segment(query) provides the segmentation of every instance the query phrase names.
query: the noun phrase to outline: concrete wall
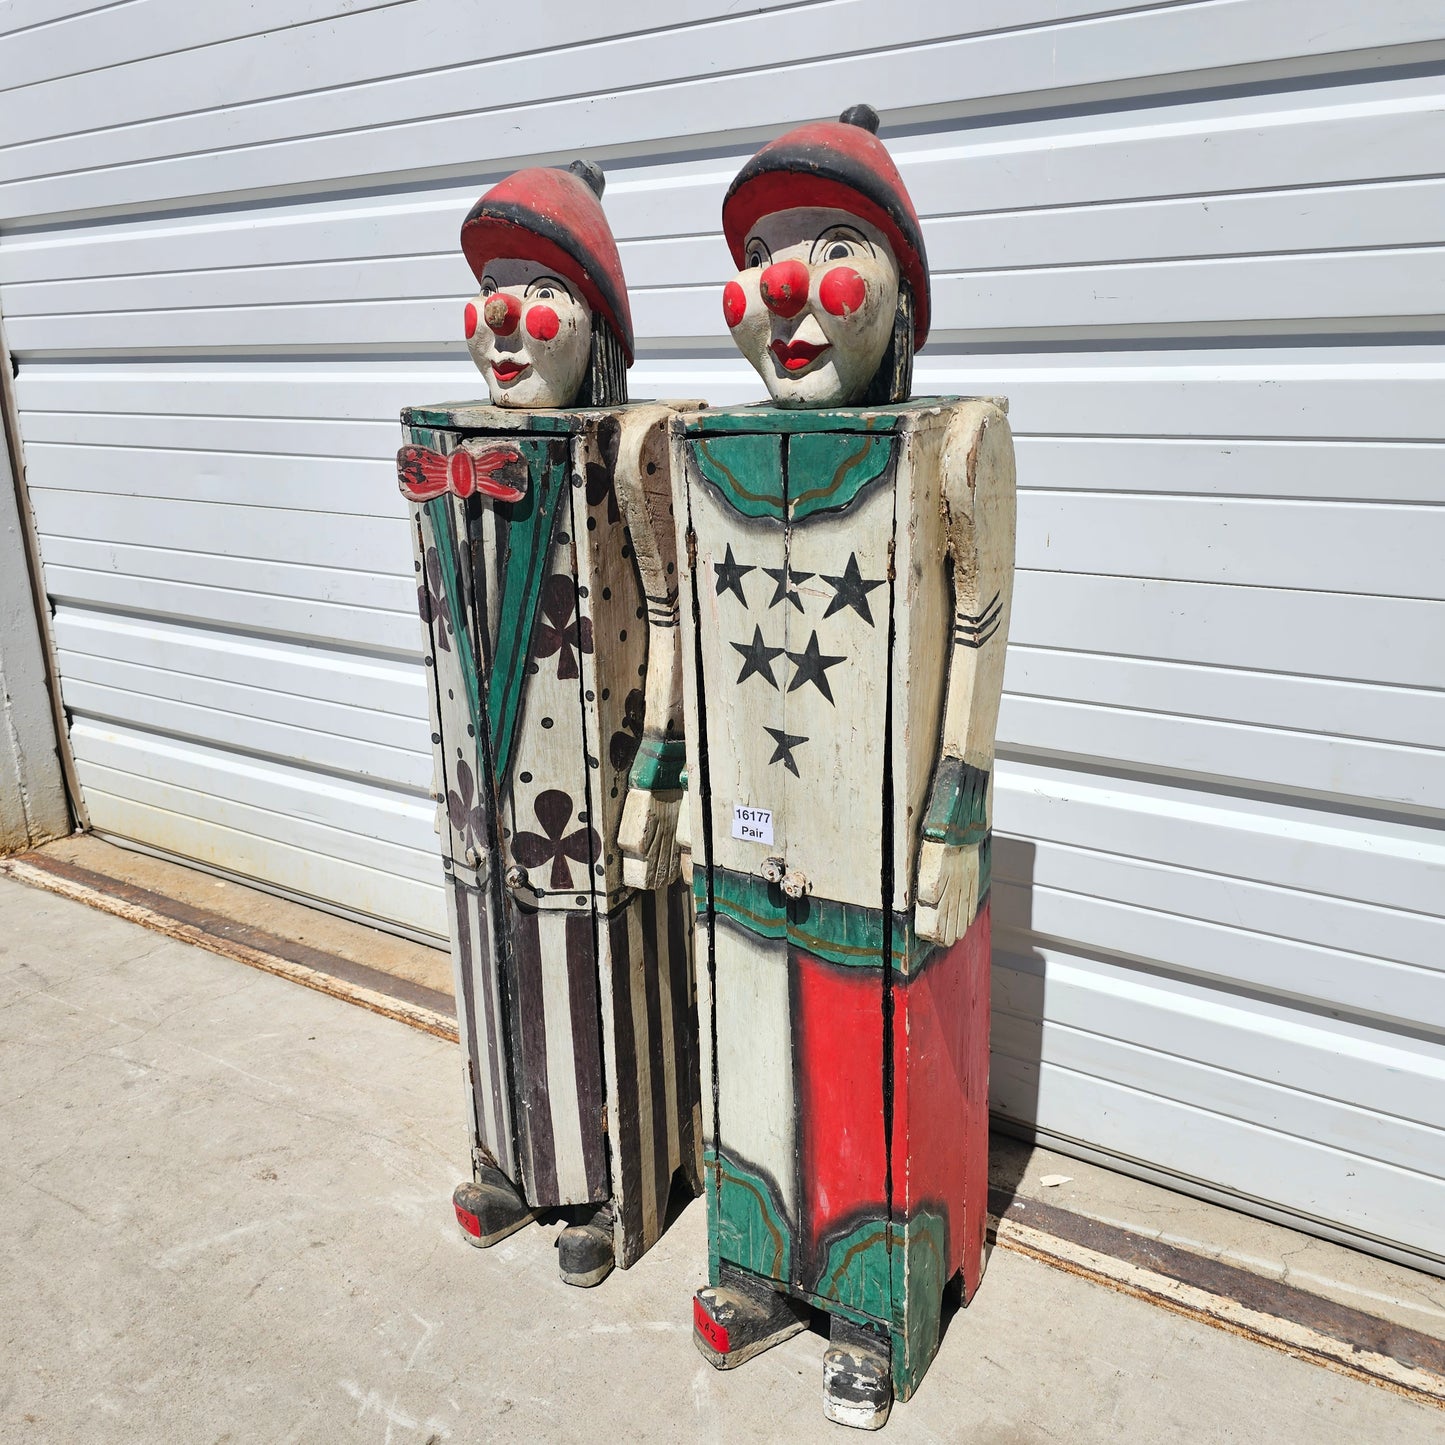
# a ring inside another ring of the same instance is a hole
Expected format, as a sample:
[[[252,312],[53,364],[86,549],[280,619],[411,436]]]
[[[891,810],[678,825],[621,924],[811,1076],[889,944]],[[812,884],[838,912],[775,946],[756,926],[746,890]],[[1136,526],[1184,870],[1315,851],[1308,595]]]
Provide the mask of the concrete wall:
[[[8,451],[0,444],[0,854],[14,852],[69,832],[70,820],[45,673],[41,638],[36,620],[23,533]]]

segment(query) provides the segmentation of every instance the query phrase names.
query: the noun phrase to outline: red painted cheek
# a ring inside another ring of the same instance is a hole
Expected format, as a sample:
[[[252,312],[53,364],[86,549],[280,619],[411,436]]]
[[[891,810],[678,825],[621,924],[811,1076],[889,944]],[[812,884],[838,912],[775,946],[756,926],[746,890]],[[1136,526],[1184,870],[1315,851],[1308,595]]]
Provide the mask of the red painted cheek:
[[[538,304],[529,308],[526,317],[526,329],[531,336],[540,341],[550,341],[557,336],[559,329],[559,319],[555,311],[549,306]]]
[[[474,303],[468,302],[465,307],[464,316],[464,326],[466,339],[471,339],[475,334],[478,323],[478,316]]]
[[[746,293],[738,282],[732,280],[726,284],[723,294],[723,308],[725,320],[729,328],[735,328],[744,317],[747,307]]]
[[[829,270],[824,276],[819,288],[819,299],[826,310],[835,316],[846,317],[861,309],[866,295],[866,288],[862,276],[851,267],[837,266]]]

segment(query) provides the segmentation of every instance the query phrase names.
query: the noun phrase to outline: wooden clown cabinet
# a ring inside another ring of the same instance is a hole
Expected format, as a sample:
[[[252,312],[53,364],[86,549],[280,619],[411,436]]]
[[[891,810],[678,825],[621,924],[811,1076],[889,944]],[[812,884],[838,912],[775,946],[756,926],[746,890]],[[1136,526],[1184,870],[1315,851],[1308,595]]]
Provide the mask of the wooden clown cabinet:
[[[937,1350],[945,1289],[957,1278],[968,1301],[983,1272],[986,1215],[991,771],[1009,615],[1014,546],[1014,463],[1003,402],[949,397],[910,399],[912,356],[928,335],[931,293],[920,223],[868,106],[853,107],[837,122],[807,124],[766,145],[740,171],[724,198],[723,229],[739,273],[722,294],[734,340],[766,382],[772,404],[702,412],[671,423],[685,614],[697,632],[684,657],[689,796],[703,1050],[710,1283],[694,1300],[695,1343],[719,1369],[742,1361],[800,1328],[806,1305],[829,1313],[831,1337],[824,1363],[825,1414],[837,1422],[872,1429],[916,1389]]]
[[[539,1210],[570,1210],[557,1256],[564,1281],[586,1287],[639,1257],[660,1233],[675,1172],[699,1190],[701,1170],[690,901],[678,874],[675,835],[682,764],[674,536],[669,497],[666,407],[625,405],[633,328],[617,249],[599,201],[604,181],[598,167],[578,161],[569,169],[528,168],[489,189],[465,219],[460,242],[481,289],[464,311],[469,350],[486,378],[490,400],[407,408],[397,470],[413,514],[419,609],[425,624],[438,800],[472,1150],[472,1177],[454,1192],[456,1216],[474,1244],[487,1247],[518,1229]],[[625,821],[637,844],[627,883],[617,836]]]

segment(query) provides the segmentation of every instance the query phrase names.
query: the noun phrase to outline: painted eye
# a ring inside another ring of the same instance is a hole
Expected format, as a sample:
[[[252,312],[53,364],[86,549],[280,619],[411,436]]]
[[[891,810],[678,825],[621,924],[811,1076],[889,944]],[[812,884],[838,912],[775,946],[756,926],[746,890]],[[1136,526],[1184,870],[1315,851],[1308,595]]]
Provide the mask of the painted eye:
[[[766,249],[760,245],[749,247],[745,257],[745,265],[747,269],[751,269],[763,267],[768,263],[769,255]]]
[[[488,297],[496,293],[497,288],[494,282],[489,279],[483,281],[481,289],[481,296]]]
[[[554,299],[556,293],[549,287],[543,287],[532,294],[538,299],[543,299],[547,300]]]
[[[819,235],[812,246],[810,264],[817,265],[866,257],[872,250],[861,236],[852,232],[852,228],[835,227]]]

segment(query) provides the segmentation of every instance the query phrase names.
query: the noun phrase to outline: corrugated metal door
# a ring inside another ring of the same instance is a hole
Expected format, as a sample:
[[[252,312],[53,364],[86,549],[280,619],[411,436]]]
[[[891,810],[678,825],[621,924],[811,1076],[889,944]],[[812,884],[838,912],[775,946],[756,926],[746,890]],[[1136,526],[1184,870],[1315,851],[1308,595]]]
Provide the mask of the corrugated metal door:
[[[723,187],[761,137],[864,98],[876,105],[925,223],[936,282],[935,334],[916,371],[919,390],[1010,394],[1021,475],[1019,565],[997,804],[995,1108],[1073,1143],[1410,1256],[1445,1262],[1445,752],[1445,484],[1442,480],[1445,18],[1430,0],[1194,0],[1160,5],[1059,0],[676,4],[532,5],[487,26],[470,0],[259,0],[243,8],[149,0],[113,7],[17,0],[0,22],[0,278],[80,774],[96,826],[424,932],[443,932],[411,561],[391,468],[400,404],[480,390],[460,341],[459,220],[483,184],[519,164],[588,152],[604,162],[643,347],[633,391],[745,401],[760,390],[725,338],[718,293],[728,268],[716,221]]]

